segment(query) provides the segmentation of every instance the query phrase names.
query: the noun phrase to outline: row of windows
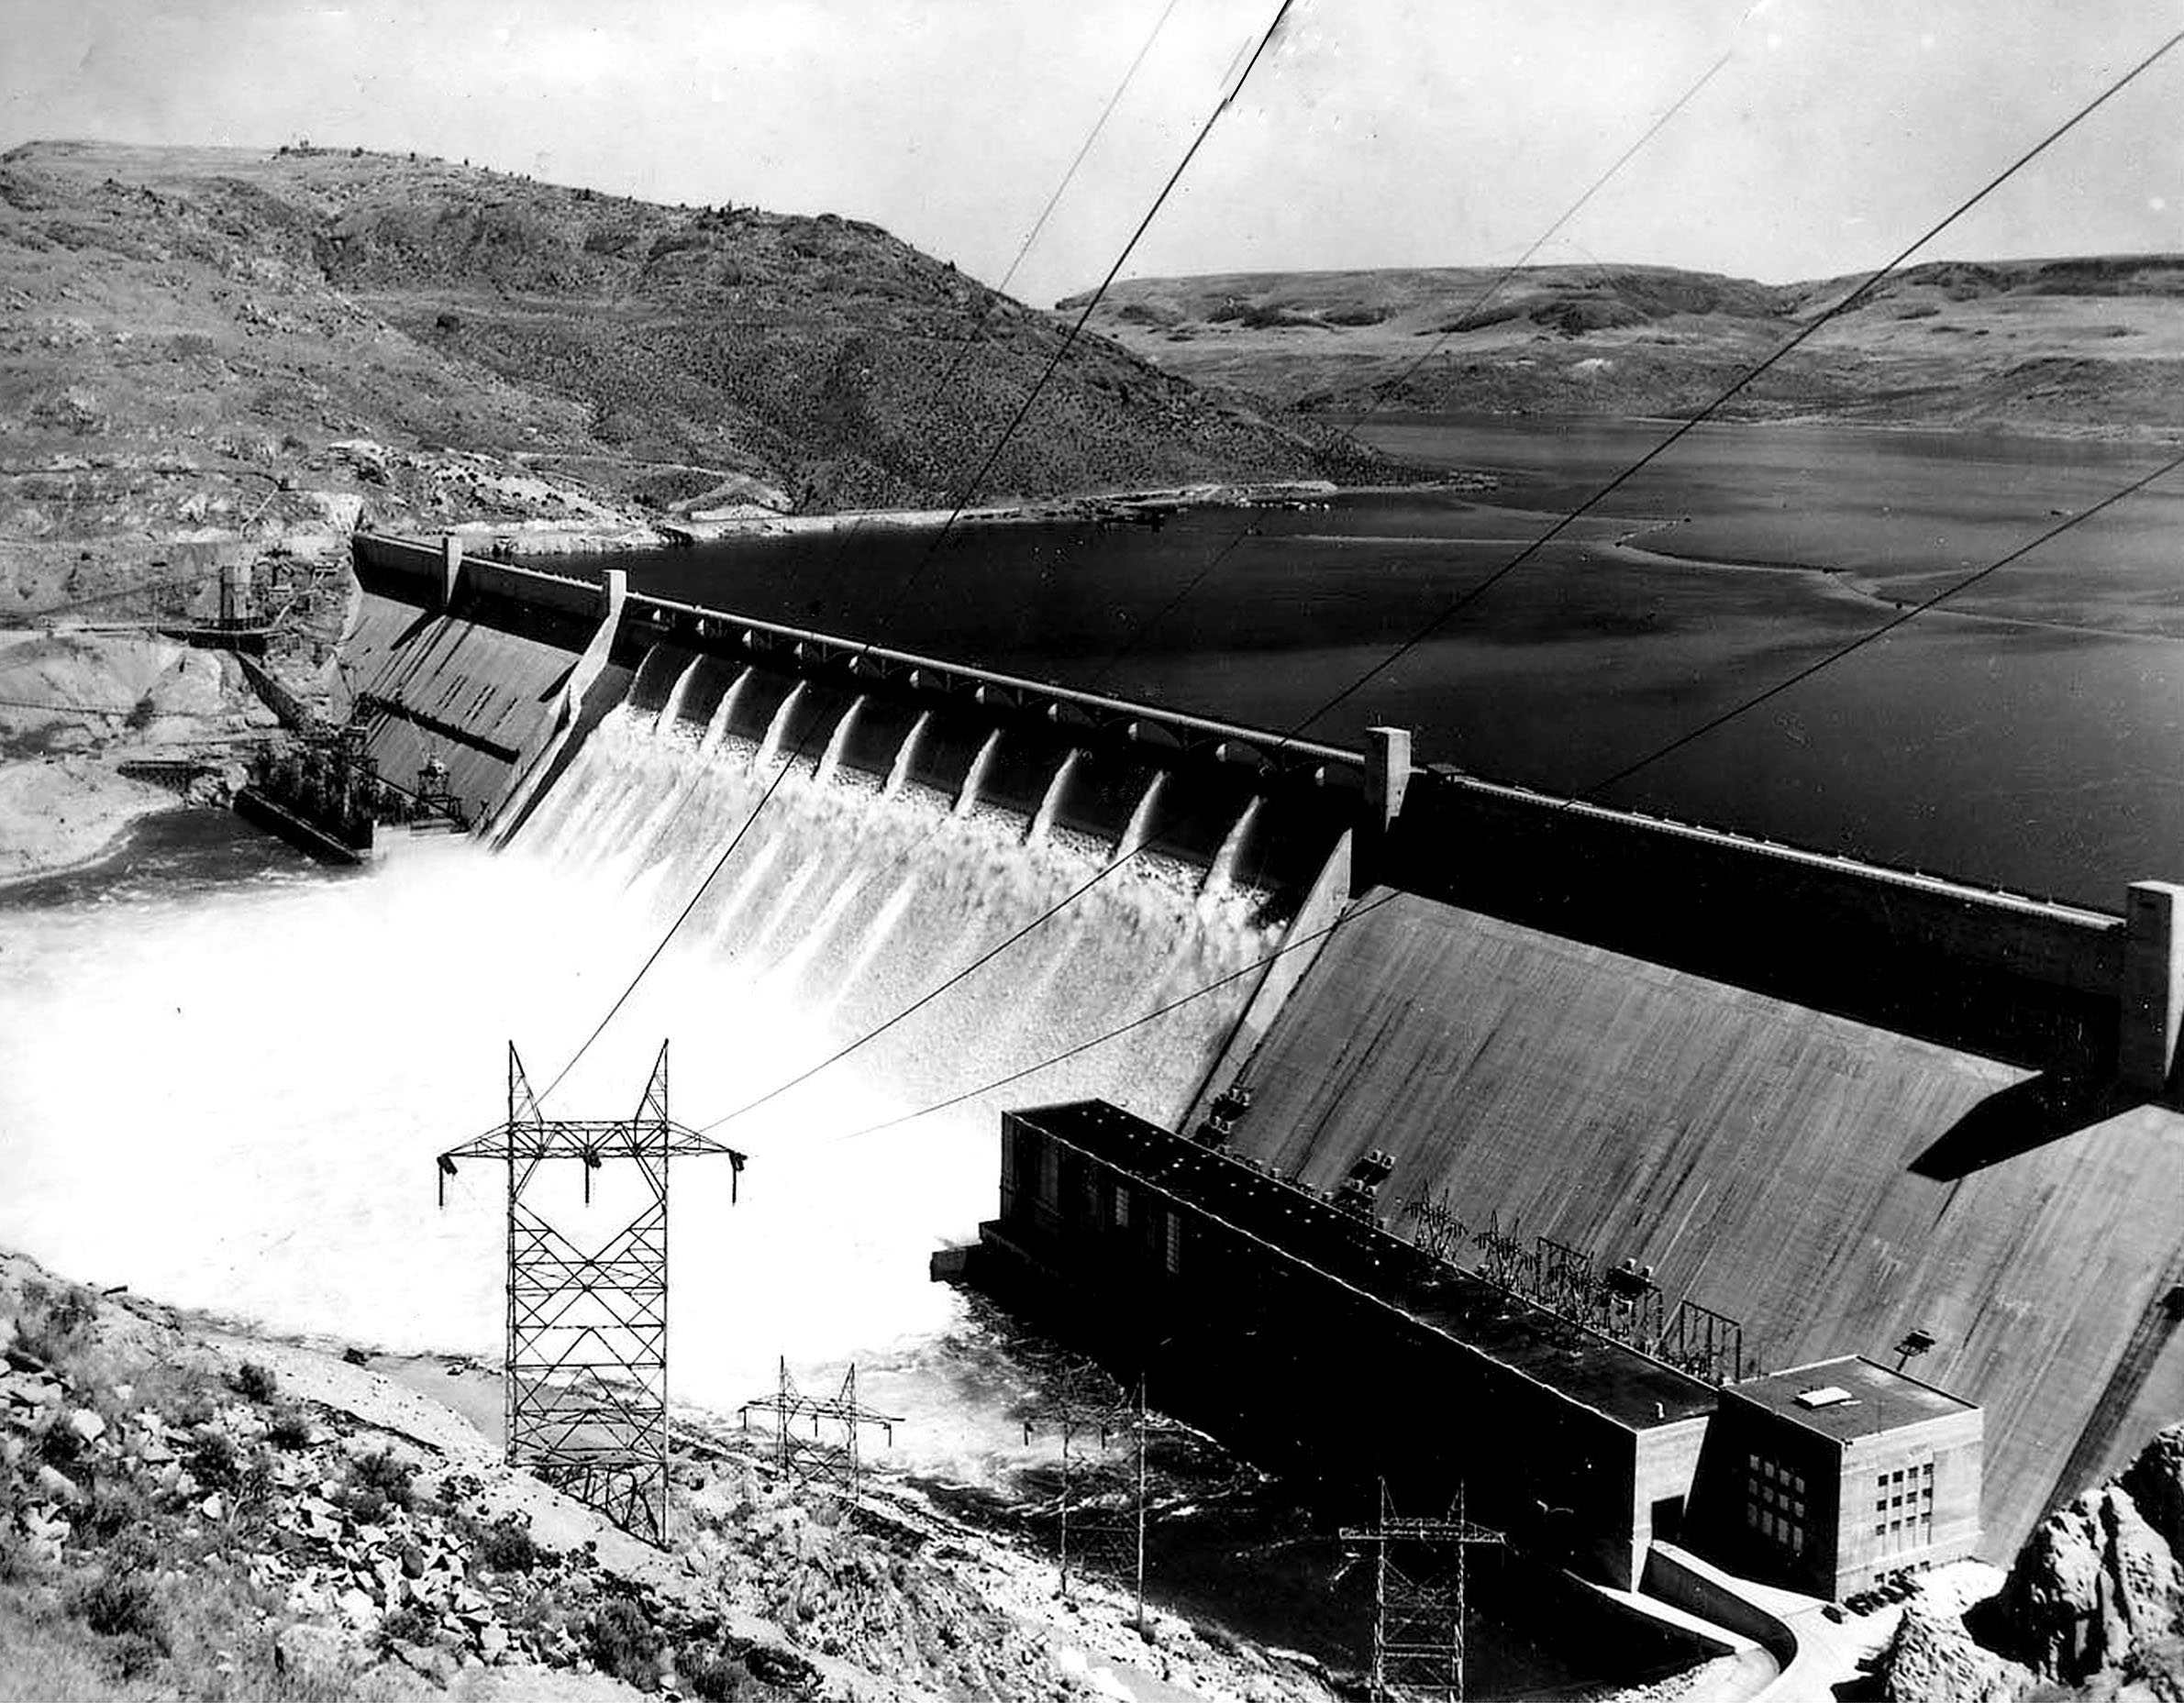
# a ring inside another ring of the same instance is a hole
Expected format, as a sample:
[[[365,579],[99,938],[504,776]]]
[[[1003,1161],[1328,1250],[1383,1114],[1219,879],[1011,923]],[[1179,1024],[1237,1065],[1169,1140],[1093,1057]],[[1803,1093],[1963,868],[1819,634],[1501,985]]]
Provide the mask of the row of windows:
[[[1770,1540],[1783,1546],[1793,1555],[1802,1554],[1806,1535],[1804,1526],[1797,1521],[1768,1509],[1747,1504],[1746,1510],[1746,1524]]]
[[[1918,1513],[1891,1513],[1887,1519],[1877,1519],[1873,1528],[1873,1536],[1882,1540],[1882,1547],[1890,1550],[1923,1546],[1932,1543],[1934,1521],[1932,1509],[1929,1505]]]
[[[1013,1155],[1014,1187],[1034,1193],[1042,1204],[1078,1221],[1103,1218],[1114,1231],[1125,1232],[1141,1221],[1151,1229],[1166,1270],[1172,1274],[1180,1271],[1183,1234],[1182,1214],[1154,1207],[1148,1220],[1136,1198],[1138,1190],[1118,1178],[1105,1178],[1096,1182],[1082,1163],[1065,1154],[1059,1166],[1041,1164],[1044,1156],[1035,1144],[1020,1139]]]
[[[1935,1465],[1931,1461],[1876,1474],[1873,1532],[1884,1550],[1892,1551],[1926,1545],[1932,1542],[1935,1496]]]
[[[1802,1554],[1806,1540],[1806,1484],[1803,1475],[1758,1454],[1747,1455],[1745,1518],[1748,1527],[1793,1555]]]
[[[1774,1482],[1747,1476],[1746,1499],[1754,1506],[1788,1514],[1802,1521],[1807,1513],[1801,1477],[1794,1486],[1786,1478]]]
[[[1785,1485],[1797,1495],[1802,1497],[1805,1493],[1806,1484],[1802,1474],[1756,1454],[1747,1456],[1748,1472],[1751,1476],[1768,1482]]]

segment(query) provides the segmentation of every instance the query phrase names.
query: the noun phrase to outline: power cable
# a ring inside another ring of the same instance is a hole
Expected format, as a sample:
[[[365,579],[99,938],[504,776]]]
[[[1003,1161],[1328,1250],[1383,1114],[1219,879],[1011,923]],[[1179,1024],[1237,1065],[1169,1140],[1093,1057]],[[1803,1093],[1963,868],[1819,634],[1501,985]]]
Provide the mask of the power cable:
[[[1089,321],[1130,256],[1276,37],[1295,0],[1282,0],[1233,87],[1205,120],[1097,287],[1089,297],[1037,378],[951,506],[917,565],[897,588],[880,625],[905,602],[923,577],[1062,362],[1075,346]],[[644,979],[802,758],[818,728],[815,719],[765,787],[757,804],[605,1014],[538,1098],[548,1099],[588,1052]],[[854,656],[861,658],[876,647],[870,639]]]
[[[1914,253],[1974,208],[2012,176],[2184,40],[2184,30],[2174,34],[2017,158],[1835,304],[1817,316],[1746,372],[1702,411],[1680,426],[1674,431],[1558,521],[1503,565],[1446,607],[1429,624],[1309,715],[1288,730],[1280,743],[1294,740],[1313,722],[1319,719],[1436,632],[1456,613],[1520,566],[1577,520],[1657,459],[1735,395],[1835,318],[1840,316],[1870,294],[1871,291],[1897,270]],[[1602,781],[1592,791],[1613,784],[1703,735],[1723,722],[1788,689],[1834,661],[1884,636],[1934,604],[1971,586],[2061,533],[2160,478],[2184,459],[2166,465],[2103,501],[2094,508],[2082,512],[1990,567],[1958,583],[1787,680],[1737,707]],[[999,948],[938,986],[917,1002],[919,1008],[960,981],[1001,951],[1055,915],[1073,900],[1065,900],[1003,943]],[[1636,151],[1647,137],[1657,134],[1668,116],[1671,116],[1716,74],[1728,56],[1717,61],[1660,119],[1656,121],[1638,143],[1626,150],[1606,175],[1611,175]],[[754,1106],[811,1077],[836,1060],[830,1058],[750,1104]],[[1218,562],[1249,534],[1249,527],[1235,536],[1214,559]],[[1206,570],[1165,607],[1170,610],[1204,578]],[[1086,890],[1113,871],[1113,865],[1086,884]],[[835,1056],[846,1056],[864,1043],[853,1042]],[[1574,206],[1580,206],[1597,191],[1598,182]],[[1125,653],[1140,635],[1134,632],[1125,642]],[[892,1027],[908,1012],[889,1020],[883,1028]],[[1568,217],[1550,227],[1549,237]],[[959,1103],[960,1097],[945,1103]],[[989,1087],[1005,1086],[1005,1082],[989,1085]]]
[[[1428,348],[1391,378],[1376,382],[1371,388],[1375,400],[1366,411],[1339,429],[1354,444],[1358,430],[1387,407],[1404,383],[1433,359],[1483,310],[1487,304],[1557,236],[1734,58],[1734,49],[1724,51],[1533,241],[1456,312]],[[1141,638],[1160,625],[1202,587],[1256,527],[1248,525],[1231,537],[1173,597],[1127,634],[1121,647],[1109,658],[1090,683],[1094,689],[1135,651]]]
[[[1253,975],[1292,952],[1323,940],[1402,895],[1392,890],[1344,912],[1333,921],[1303,935],[1283,941],[1282,945],[1251,962],[1070,1048],[909,1112],[812,1145],[829,1145],[869,1136],[914,1122],[992,1092],[1071,1059],[1151,1023]]]
[[[1904,611],[1888,622],[1595,784],[1579,796],[1589,798],[1701,737],[1736,716],[1778,695],[2025,557],[2058,536],[2137,493],[2184,465],[2183,452],[2085,509],[2067,518],[1993,562]],[[907,1113],[832,1137],[817,1145],[829,1145],[882,1133],[986,1095],[1062,1063],[1158,1021],[1254,973],[1294,950],[1324,939],[1402,895],[1392,889],[1347,910],[1326,925],[1292,940],[1239,968],[1083,1042]],[[817,1073],[823,1064],[727,1117],[736,1117]]]
[[[1591,785],[1578,795],[1588,800],[1628,779],[1879,639],[2011,565],[2069,530],[2143,490],[2184,465],[2182,453],[2088,508],[2068,516],[2014,550],[1906,609],[1871,631],[1843,645],[1778,682],[1728,708]]]
[[[964,966],[908,1005],[795,1076],[702,1127],[703,1133],[758,1109],[860,1050],[947,992],[1089,892],[1137,856],[1135,848],[1107,864],[1084,882],[970,963]]]
[[[1284,746],[1440,629],[1452,616],[1534,557],[1544,547],[1680,441],[1733,398],[1834,319],[1851,310],[1921,249],[1982,202],[1996,190],[2184,39],[2180,30],[2110,83],[2106,88],[2045,135],[1827,310],[1817,315],[1736,380],[1704,407],[1555,523],[1483,580],[1444,607],[1429,623],[1293,726],[1277,743]],[[1717,74],[1732,55],[1725,52],[1711,64],[1676,101],[1602,174],[1519,260],[1502,271],[1459,319],[1477,312],[1490,295],[1563,227],[1650,139]],[[1162,607],[1162,617],[1179,605],[1252,531],[1247,527],[1235,536],[1183,590]],[[999,953],[997,949],[938,985],[917,1002],[917,1009],[955,986]],[[1073,901],[1065,900],[1009,938],[1006,947],[1045,923]],[[1108,670],[1134,647],[1150,624],[1147,623],[1128,636],[1122,649],[1107,665]],[[1120,269],[1120,260],[1087,306],[1086,315]],[[836,1061],[830,1057],[795,1079],[800,1083]],[[1114,871],[1112,865],[1086,884],[1084,891]],[[864,1044],[855,1040],[835,1056],[846,1056]],[[752,1103],[753,1107],[796,1084],[789,1083]],[[1406,371],[1405,378],[1433,354],[1431,349]],[[892,1028],[907,1012],[889,1020],[882,1027]]]
[[[1812,319],[1661,440],[1567,513],[1496,570],[1455,599],[1380,659],[1289,729],[1291,739],[1336,708],[1442,629],[1449,621],[1711,418],[1728,403],[1835,319],[1861,305],[1873,291],[1919,250],[1979,205],[2005,182],[2184,40],[2181,29],[2147,54],[1835,303]]]

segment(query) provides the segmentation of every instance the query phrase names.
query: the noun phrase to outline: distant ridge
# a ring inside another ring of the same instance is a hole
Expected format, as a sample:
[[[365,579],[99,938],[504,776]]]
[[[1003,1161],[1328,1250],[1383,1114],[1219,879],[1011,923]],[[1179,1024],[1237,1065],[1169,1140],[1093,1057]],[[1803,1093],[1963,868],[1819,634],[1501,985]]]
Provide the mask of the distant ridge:
[[[1115,286],[1092,322],[1118,341],[1184,377],[1245,389],[1311,411],[1347,412],[1373,405],[1406,410],[1670,415],[1698,407],[1802,321],[1842,299],[1858,276],[1774,286],[1724,275],[1639,265],[1554,265],[1519,270],[1478,310],[1467,312],[1500,274],[1491,267],[1236,274],[1136,280]],[[1731,417],[1835,419],[1883,424],[2117,437],[2184,435],[2184,255],[1921,263],[1889,280],[1736,401]],[[1395,380],[1442,337],[1440,350],[1407,379]]]

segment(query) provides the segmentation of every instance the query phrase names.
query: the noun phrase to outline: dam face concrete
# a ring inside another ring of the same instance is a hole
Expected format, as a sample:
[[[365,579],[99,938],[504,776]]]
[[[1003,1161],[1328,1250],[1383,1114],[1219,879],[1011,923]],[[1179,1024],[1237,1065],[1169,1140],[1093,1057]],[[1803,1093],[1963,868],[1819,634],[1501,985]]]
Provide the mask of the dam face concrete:
[[[1988,1553],[2005,1555],[2044,1509],[2097,1478],[2184,1404],[2184,1120],[2173,1107],[2184,983],[2177,887],[2142,883],[2114,915],[1562,800],[1410,762],[1399,729],[1357,754],[700,608],[395,540],[358,539],[363,608],[344,651],[356,702],[390,777],[438,752],[467,803],[505,836],[551,803],[573,764],[599,765],[597,729],[616,710],[703,750],[734,741],[834,797],[913,802],[932,820],[1000,822],[1015,838],[1081,845],[1095,859],[1136,847],[1205,887],[1263,893],[1285,954],[1239,990],[1234,1023],[1204,1050],[1184,1128],[1215,1090],[1240,1077],[1256,1095],[1236,1145],[1258,1162],[1332,1190],[1368,1149],[1393,1156],[1379,1206],[1401,1230],[1404,1203],[1436,1200],[1461,1220],[1655,1266],[1666,1291],[1737,1316],[1767,1366],[1860,1352],[1882,1359],[1913,1329],[1936,1339],[1920,1373],[1988,1410]]]

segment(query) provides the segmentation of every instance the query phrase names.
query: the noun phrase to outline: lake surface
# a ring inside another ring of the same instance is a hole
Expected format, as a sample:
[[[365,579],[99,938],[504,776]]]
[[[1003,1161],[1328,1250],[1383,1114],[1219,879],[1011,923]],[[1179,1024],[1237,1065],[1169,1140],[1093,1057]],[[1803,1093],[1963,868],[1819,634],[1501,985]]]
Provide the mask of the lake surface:
[[[1888,619],[1900,605],[2019,547],[2159,463],[2164,454],[2140,446],[1779,426],[1702,426],[1333,710],[1323,707],[1534,542],[1548,525],[1668,433],[1666,423],[1439,418],[1374,421],[1370,440],[1419,464],[1491,472],[1494,492],[1347,492],[1311,508],[1199,509],[1148,527],[1070,525],[961,528],[937,548],[931,533],[878,527],[613,558],[641,590],[1339,743],[1382,721],[1414,727],[1421,758],[1476,772],[2113,910],[2128,879],[2184,876],[2184,481],[2168,480],[2059,536],[1966,595],[1610,790],[1602,779]]]

